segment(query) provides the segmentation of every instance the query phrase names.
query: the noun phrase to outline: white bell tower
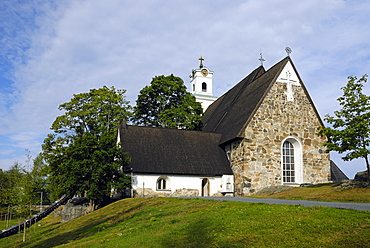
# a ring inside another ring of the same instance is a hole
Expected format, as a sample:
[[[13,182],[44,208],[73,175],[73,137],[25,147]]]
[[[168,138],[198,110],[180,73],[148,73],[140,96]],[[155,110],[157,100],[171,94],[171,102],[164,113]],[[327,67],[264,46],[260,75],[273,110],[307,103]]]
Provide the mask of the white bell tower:
[[[211,71],[203,65],[204,57],[199,57],[200,64],[198,69],[193,69],[192,72],[190,76],[191,80],[190,81],[190,86],[191,94],[195,96],[197,102],[201,102],[202,106],[204,113],[210,104],[211,105],[216,99],[217,101],[217,97],[213,96],[212,89],[212,81],[213,71]]]

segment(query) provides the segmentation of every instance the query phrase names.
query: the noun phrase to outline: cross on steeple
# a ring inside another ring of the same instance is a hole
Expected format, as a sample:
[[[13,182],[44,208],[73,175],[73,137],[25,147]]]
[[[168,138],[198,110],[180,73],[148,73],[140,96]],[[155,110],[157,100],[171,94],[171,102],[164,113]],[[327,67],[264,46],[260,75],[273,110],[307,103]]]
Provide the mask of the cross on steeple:
[[[261,66],[263,66],[263,62],[266,60],[262,57],[262,51],[260,54],[260,58],[258,59],[261,63]]]
[[[199,57],[200,64],[199,68],[203,68],[204,67],[203,64],[204,59],[201,55],[201,57]]]
[[[287,54],[287,56],[291,57],[290,56],[291,52],[292,54],[292,49],[290,47],[286,47],[285,50]]]

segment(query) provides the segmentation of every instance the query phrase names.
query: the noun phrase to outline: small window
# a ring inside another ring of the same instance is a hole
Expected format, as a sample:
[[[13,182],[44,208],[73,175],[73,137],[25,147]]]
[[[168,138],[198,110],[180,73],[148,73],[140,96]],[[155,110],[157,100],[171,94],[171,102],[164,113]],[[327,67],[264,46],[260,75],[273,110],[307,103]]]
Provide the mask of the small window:
[[[160,177],[159,179],[158,177],[157,184],[157,190],[168,190],[170,189],[169,180],[167,177]]]
[[[230,151],[227,151],[226,154],[229,161],[231,160],[231,155]]]
[[[202,84],[202,92],[207,92],[207,85],[204,81]]]
[[[195,92],[195,84],[191,85],[193,86],[193,92]]]
[[[231,186],[230,178],[228,178],[226,185],[226,189],[227,191],[231,191],[232,187]]]

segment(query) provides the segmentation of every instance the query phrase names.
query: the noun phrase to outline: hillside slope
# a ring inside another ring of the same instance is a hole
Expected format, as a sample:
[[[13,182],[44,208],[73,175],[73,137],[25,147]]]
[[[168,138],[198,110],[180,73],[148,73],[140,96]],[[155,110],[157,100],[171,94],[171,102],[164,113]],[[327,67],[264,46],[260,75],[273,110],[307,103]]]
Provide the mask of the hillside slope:
[[[87,215],[65,223],[58,223],[60,218],[49,217],[43,220],[41,227],[31,228],[27,234],[27,239],[26,243],[21,243],[18,235],[0,240],[0,247],[133,247],[313,247],[367,247],[370,243],[370,212],[319,207],[310,208],[299,206],[271,205],[197,199],[155,198],[138,198],[121,200]]]
[[[254,196],[264,198],[271,198],[303,200],[331,201],[342,202],[349,202],[370,203],[370,187],[363,187],[367,183],[358,182],[351,180],[345,181],[334,183],[319,184],[307,187],[288,187],[282,188],[282,186],[266,188]]]

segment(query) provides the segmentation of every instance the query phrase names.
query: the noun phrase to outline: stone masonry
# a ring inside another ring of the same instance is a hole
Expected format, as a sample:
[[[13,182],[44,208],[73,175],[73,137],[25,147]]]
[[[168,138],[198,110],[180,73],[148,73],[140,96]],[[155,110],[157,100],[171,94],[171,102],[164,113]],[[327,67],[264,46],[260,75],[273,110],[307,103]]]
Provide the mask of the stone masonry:
[[[143,189],[139,188],[134,190],[134,196],[137,197],[189,197],[200,196],[200,193],[198,189],[186,189],[188,188],[177,189],[172,193],[171,194],[171,190],[157,192],[150,188],[145,188],[144,191],[144,195],[143,193]],[[210,196],[223,196],[223,194],[219,191],[215,193]]]
[[[92,211],[91,208],[88,203],[81,204],[79,205],[75,205],[71,203],[68,203],[63,206],[63,207],[61,215],[62,217],[62,222],[66,222],[79,217],[83,216]]]
[[[134,195],[136,197],[184,197],[199,196],[199,190],[197,189],[188,189],[184,188],[175,190],[172,194],[171,191],[171,190],[157,192],[150,188],[146,188],[145,187],[144,192],[142,188],[137,188],[136,190],[135,188]],[[221,196],[222,194],[220,193],[215,196]]]
[[[286,138],[290,137],[296,140],[300,143],[301,147],[302,164],[301,169],[302,173],[301,182],[296,183],[326,183],[330,178],[330,159],[329,154],[325,153],[322,144],[326,139],[316,135],[317,129],[321,124],[320,120],[304,90],[301,86],[293,86],[294,101],[287,101],[286,90],[287,92],[287,85],[282,83],[276,82],[271,88],[258,109],[246,127],[244,139],[231,143],[231,164],[235,177],[235,182],[236,194],[240,196],[245,195],[249,195],[269,186],[273,186],[282,185],[282,172],[281,151],[282,143]]]

